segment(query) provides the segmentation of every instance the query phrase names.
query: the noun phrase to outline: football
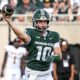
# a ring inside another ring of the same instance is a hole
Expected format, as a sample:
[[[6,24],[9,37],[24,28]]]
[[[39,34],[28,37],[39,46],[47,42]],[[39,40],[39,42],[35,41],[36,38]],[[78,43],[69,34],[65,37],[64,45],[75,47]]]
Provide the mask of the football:
[[[6,16],[10,16],[14,13],[14,9],[11,5],[7,4],[9,5],[4,5],[2,9],[2,13],[5,13]]]

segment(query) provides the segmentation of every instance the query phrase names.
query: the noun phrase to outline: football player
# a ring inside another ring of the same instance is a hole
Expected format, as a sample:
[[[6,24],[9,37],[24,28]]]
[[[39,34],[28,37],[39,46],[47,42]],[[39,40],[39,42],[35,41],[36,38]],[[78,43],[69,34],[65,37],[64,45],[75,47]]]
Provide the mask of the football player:
[[[24,47],[20,47],[19,43],[20,45],[20,39],[19,41],[18,38],[14,39],[13,44],[14,45],[7,45],[5,48],[6,51],[3,64],[2,66],[1,77],[3,77],[4,75],[5,80],[20,80],[21,78],[21,74],[22,70],[21,72],[22,68],[22,63],[21,65],[23,58],[23,56],[26,56],[27,52],[27,51]]]
[[[47,30],[47,29],[49,26],[49,14],[45,11],[42,9],[38,9],[38,10],[34,12],[34,14],[32,18],[33,24],[33,28],[27,28],[25,29],[25,33],[21,32],[13,23],[8,16],[8,19],[5,15],[4,13],[3,16],[5,20],[8,24],[9,26],[18,37],[24,41],[27,45],[27,49],[29,53],[28,57],[27,58],[27,62],[25,72],[27,71],[28,72],[28,76],[29,80],[53,80],[53,78],[51,74],[51,70],[49,68],[51,63],[54,58],[54,55],[52,58],[51,54],[53,50],[55,54],[55,55],[59,55],[60,59],[61,57],[61,51],[59,43],[59,36],[58,32],[52,31]]]

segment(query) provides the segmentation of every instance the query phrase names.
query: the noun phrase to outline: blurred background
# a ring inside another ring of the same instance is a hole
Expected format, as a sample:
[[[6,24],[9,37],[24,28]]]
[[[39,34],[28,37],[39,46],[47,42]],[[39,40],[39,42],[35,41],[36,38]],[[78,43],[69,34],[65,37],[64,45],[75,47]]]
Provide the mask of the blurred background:
[[[21,29],[23,32],[24,28],[28,27],[32,27],[32,20],[33,12],[38,9],[43,9],[47,11],[49,13],[50,17],[50,25],[49,30],[56,31],[60,33],[60,37],[65,39],[68,40],[69,44],[70,45],[73,52],[75,51],[75,55],[73,56],[75,56],[76,64],[76,69],[79,73],[80,71],[80,57],[79,59],[80,53],[80,0],[0,0],[0,12],[2,8],[5,4],[11,4],[14,9],[14,14],[12,15],[12,19],[15,25]],[[0,70],[1,72],[1,67],[4,55],[4,49],[6,45],[10,42],[16,37],[15,35],[10,29],[6,23],[3,19],[3,18],[0,14]]]

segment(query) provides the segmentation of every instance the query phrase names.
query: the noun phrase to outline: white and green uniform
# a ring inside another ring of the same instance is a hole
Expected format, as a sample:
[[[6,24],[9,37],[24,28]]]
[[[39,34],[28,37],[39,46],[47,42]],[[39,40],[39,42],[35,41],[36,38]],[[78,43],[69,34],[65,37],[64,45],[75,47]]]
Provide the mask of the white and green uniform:
[[[51,62],[48,60],[47,59],[48,56],[50,56],[53,50],[53,47],[55,43],[59,42],[59,34],[56,32],[54,32],[47,30],[47,35],[45,36],[41,35],[41,34],[38,30],[34,29],[32,29],[28,28],[27,30],[26,28],[26,32],[31,38],[31,42],[27,45],[27,49],[29,53],[28,57],[26,58],[27,60],[27,68],[29,68],[28,71],[29,69],[32,70],[34,73],[34,71],[45,72],[49,70]],[[34,80],[36,80],[35,78]],[[46,78],[45,80],[47,80]]]

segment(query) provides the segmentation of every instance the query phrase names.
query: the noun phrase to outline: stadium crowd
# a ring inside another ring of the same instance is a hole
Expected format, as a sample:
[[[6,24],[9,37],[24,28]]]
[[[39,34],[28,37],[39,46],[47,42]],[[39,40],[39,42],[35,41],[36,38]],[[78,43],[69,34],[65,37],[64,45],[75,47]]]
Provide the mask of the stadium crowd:
[[[14,9],[14,14],[25,14],[25,15],[29,13],[33,13],[34,11],[38,9],[42,9],[46,10],[49,14],[50,16],[50,20],[55,21],[80,21],[80,1],[78,0],[2,0],[0,4],[0,9],[2,9],[3,5],[8,4],[12,5],[12,6]],[[25,21],[25,17],[23,16],[19,16],[15,19],[14,17],[14,20],[18,19],[17,20],[21,21]]]

